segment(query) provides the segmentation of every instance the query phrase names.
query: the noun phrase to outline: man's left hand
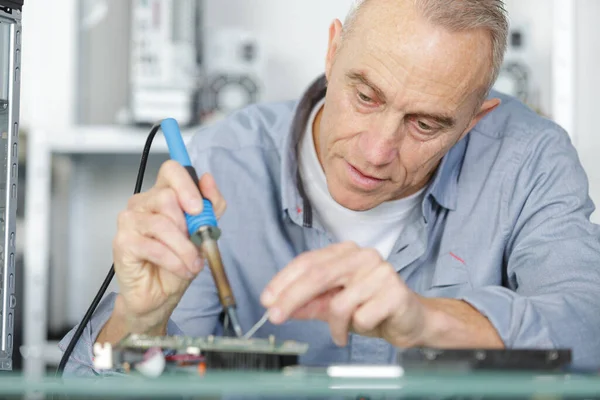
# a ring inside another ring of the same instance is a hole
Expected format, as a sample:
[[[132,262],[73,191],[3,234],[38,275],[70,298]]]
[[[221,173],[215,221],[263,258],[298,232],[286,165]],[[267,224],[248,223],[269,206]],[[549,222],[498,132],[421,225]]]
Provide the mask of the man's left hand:
[[[261,297],[262,304],[268,308],[271,322],[278,325],[290,318],[299,319],[318,319],[328,323],[335,343],[340,346],[346,345],[349,331],[365,336],[380,337],[397,346],[407,347],[419,345],[423,342],[430,311],[421,297],[408,288],[391,265],[383,260],[379,253],[373,249],[359,248],[355,243],[347,242],[302,254],[296,258],[278,274],[267,286]]]

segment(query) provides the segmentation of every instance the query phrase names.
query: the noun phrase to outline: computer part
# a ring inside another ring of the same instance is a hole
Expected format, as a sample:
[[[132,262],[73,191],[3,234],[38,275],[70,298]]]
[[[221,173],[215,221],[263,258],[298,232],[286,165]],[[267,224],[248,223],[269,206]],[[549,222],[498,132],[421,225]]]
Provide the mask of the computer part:
[[[1,157],[0,170],[0,320],[0,370],[12,370],[12,365],[15,309],[17,298],[15,293],[16,281],[15,267],[16,253],[16,216],[18,165],[18,143],[21,67],[21,23],[23,0],[0,0],[0,153]]]
[[[261,100],[266,72],[266,61],[265,44],[256,33],[243,29],[232,27],[216,29],[206,33],[203,62],[203,69],[205,76],[198,102],[202,118],[206,120],[219,119],[235,111]]]
[[[160,119],[171,117],[179,121],[181,125],[186,126],[196,123],[195,100],[201,84],[199,57],[201,34],[201,2],[197,0],[134,0],[132,4],[130,89],[131,122],[138,124],[151,124]]]
[[[445,349],[420,348],[401,349],[398,353],[397,362],[406,370],[443,370],[462,371],[466,372],[484,370],[521,371],[557,371],[567,369],[572,361],[572,353],[570,349]]]
[[[170,365],[176,368],[193,365],[200,374],[207,371],[220,370],[280,371],[287,367],[297,365],[300,356],[308,351],[308,344],[290,340],[282,341],[276,340],[274,336],[265,339],[261,338],[245,338],[210,336],[203,337],[129,335],[114,346],[107,344],[96,343],[94,347],[94,364],[97,369],[114,369],[127,371],[136,370],[145,375],[159,375]]]

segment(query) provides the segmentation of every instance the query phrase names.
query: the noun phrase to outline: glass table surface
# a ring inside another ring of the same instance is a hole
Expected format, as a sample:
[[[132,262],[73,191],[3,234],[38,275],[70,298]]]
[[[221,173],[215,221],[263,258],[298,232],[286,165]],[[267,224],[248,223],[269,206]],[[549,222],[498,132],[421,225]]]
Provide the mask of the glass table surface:
[[[67,377],[60,379],[50,376],[34,379],[15,374],[0,374],[0,400],[10,396],[39,394],[41,398],[51,398],[51,394],[67,395],[71,398],[281,398],[363,398],[367,399],[386,398],[516,398],[559,398],[580,399],[600,398],[600,376],[596,374],[577,374],[486,372],[453,373],[449,372],[415,372],[394,376],[384,373],[377,377],[370,377],[366,374],[355,376],[351,373],[344,376],[335,376],[323,370],[303,370],[288,372],[209,372],[201,376],[192,373],[164,375],[158,378],[148,378],[137,375],[78,378]]]

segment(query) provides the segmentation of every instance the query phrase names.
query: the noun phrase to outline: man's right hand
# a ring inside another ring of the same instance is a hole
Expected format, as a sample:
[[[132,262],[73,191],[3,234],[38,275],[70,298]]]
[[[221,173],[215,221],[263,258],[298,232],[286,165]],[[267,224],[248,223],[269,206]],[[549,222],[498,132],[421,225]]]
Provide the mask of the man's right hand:
[[[195,185],[188,172],[178,162],[168,161],[162,165],[155,185],[146,192],[134,195],[129,201],[127,209],[121,212],[118,219],[118,228],[113,244],[114,266],[119,288],[112,316],[99,335],[97,342],[116,342],[128,333],[165,334],[168,319],[191,282],[204,266],[203,258],[195,245],[190,241],[184,213],[195,215],[201,213],[203,205],[201,193],[212,202],[217,219],[225,212],[226,204],[212,176],[208,174],[203,175],[198,184],[200,189]]]

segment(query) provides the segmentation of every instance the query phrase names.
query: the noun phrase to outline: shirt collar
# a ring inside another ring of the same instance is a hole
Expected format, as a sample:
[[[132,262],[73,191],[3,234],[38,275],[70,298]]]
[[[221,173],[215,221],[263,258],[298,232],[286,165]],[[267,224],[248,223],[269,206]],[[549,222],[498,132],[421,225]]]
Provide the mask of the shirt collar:
[[[282,164],[281,183],[282,207],[283,211],[287,211],[292,218],[303,215],[301,224],[307,227],[312,226],[312,209],[304,191],[299,175],[297,151],[297,146],[302,134],[305,132],[307,121],[315,105],[325,97],[327,85],[326,79],[323,74],[311,84],[305,92],[296,106],[289,134],[285,136],[282,146]],[[431,204],[427,201],[431,196],[441,207],[451,210],[456,208],[457,198],[458,180],[468,142],[468,134],[454,146],[443,158],[424,196],[423,211],[426,221],[431,211]]]
[[[468,142],[469,135],[468,134],[451,148],[447,154],[443,158],[438,168],[435,173],[432,181],[426,193],[425,198],[431,195],[440,206],[453,211],[456,207],[458,195],[458,181]]]
[[[282,146],[282,172],[281,176],[282,198],[282,205],[283,211],[288,211],[289,215],[293,218],[298,215],[303,214],[303,225],[308,227],[312,225],[312,210],[309,203],[300,180],[299,173],[297,151],[298,144],[302,134],[305,132],[307,121],[313,109],[317,103],[325,97],[327,84],[325,76],[323,74],[311,84],[302,97],[294,110],[294,114],[289,134],[285,136]]]

